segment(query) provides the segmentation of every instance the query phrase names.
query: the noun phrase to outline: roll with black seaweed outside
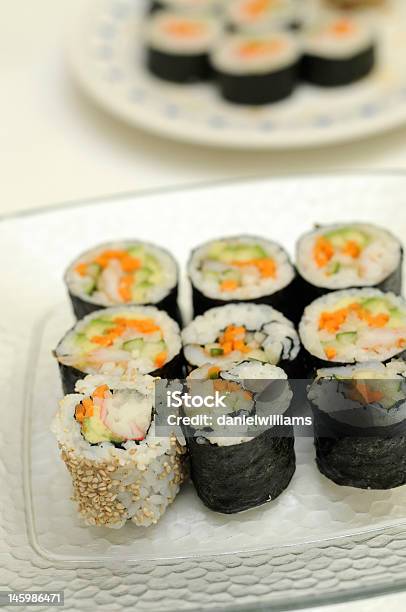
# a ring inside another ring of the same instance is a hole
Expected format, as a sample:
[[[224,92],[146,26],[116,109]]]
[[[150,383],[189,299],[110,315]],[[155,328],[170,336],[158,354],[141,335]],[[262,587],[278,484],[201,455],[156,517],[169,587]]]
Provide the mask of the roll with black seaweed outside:
[[[318,371],[316,380],[309,389],[309,399],[313,410],[316,454],[317,465],[321,473],[337,484],[365,489],[388,489],[400,486],[406,483],[406,363],[402,361],[394,361],[386,365],[375,362],[359,365],[328,369]]]
[[[304,36],[303,41],[302,77],[311,83],[325,87],[333,87],[349,85],[369,75],[376,65],[376,45],[375,36],[368,25],[351,17],[339,15],[330,17],[313,26]]]
[[[101,308],[124,304],[153,305],[165,311],[179,322],[181,318],[178,306],[178,267],[173,257],[165,250],[152,244],[134,240],[102,244],[82,254],[69,266],[64,278],[75,315],[78,319]]]
[[[331,291],[359,287],[372,287],[397,294],[401,294],[403,251],[400,241],[386,229],[371,224],[361,223],[345,223],[317,227],[299,239],[296,251],[296,266],[299,277],[297,289],[304,307],[315,299]]]
[[[59,365],[64,393],[73,393],[76,382],[87,374],[99,374],[111,376],[130,376],[132,372],[136,372],[169,378],[182,376],[183,362],[179,325],[163,311],[151,306],[120,306],[97,311],[88,315],[78,322],[60,341],[55,351],[55,356]]]
[[[182,14],[175,11],[156,11],[149,19],[146,25],[145,39],[147,68],[155,76],[161,79],[177,83],[189,83],[208,79],[212,74],[209,61],[209,53],[218,37],[220,30],[217,19],[208,15]]]
[[[253,236],[236,236],[222,238],[208,242],[198,247],[193,251],[188,263],[188,274],[193,288],[193,307],[195,316],[203,313],[210,308],[238,302],[251,302],[268,304],[290,316],[297,300],[294,294],[293,281],[295,277],[295,271],[284,249],[274,242]]]
[[[303,359],[307,375],[312,376],[317,369],[331,366],[348,365],[370,361],[389,362],[393,357],[401,358],[406,348],[406,303],[404,299],[391,293],[384,293],[376,289],[352,289],[333,292],[319,298],[310,304],[305,310],[299,326],[299,332],[304,349]]]
[[[214,511],[229,514],[245,511],[274,500],[286,489],[295,471],[295,459],[293,431],[291,426],[272,425],[271,419],[263,426],[251,425],[244,417],[260,417],[269,419],[273,415],[279,419],[288,411],[292,395],[286,375],[281,368],[253,361],[236,364],[228,368],[206,365],[192,372],[187,382],[192,395],[206,396],[218,392],[225,398],[226,408],[209,411],[205,408],[185,410],[186,414],[192,417],[202,413],[213,418],[213,426],[206,428],[189,428],[186,432],[187,444],[190,454],[192,479],[200,498],[207,507]],[[222,417],[228,417],[223,425]]]
[[[257,35],[243,34],[234,34],[227,36],[216,46],[211,55],[211,62],[216,75],[216,79],[223,98],[232,103],[244,105],[264,105],[282,100],[290,96],[293,92],[297,82],[300,54],[296,37],[286,32],[273,32],[268,34]]]

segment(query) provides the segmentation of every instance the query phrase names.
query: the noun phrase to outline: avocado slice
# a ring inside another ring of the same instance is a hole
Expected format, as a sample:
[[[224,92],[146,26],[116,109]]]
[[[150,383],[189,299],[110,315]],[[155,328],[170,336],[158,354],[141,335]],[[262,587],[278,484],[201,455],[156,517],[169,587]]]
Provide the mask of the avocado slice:
[[[102,335],[108,330],[116,326],[114,322],[104,319],[100,318],[101,319],[94,319],[85,327],[84,334],[88,337],[86,338],[91,338],[95,336]]]
[[[142,351],[144,347],[144,342],[143,338],[135,338],[124,343],[122,348],[130,352],[138,352],[138,353],[142,352]]]
[[[356,342],[358,336],[357,332],[343,332],[337,334],[336,337],[337,342],[338,342],[343,345],[350,345]]]
[[[97,415],[84,418],[81,429],[82,435],[89,444],[97,444],[103,442],[111,442],[119,444],[125,441],[125,439],[111,432],[104,424]]]
[[[333,245],[337,248],[343,247],[348,241],[352,241],[357,243],[362,249],[370,242],[370,238],[364,231],[351,227],[345,227],[340,229],[334,230],[325,234],[325,238],[331,241]]]

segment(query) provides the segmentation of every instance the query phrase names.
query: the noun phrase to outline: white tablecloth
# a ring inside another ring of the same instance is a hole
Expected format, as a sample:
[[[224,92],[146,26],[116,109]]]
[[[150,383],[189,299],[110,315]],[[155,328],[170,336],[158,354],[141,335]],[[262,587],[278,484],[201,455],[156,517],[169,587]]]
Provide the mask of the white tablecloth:
[[[264,174],[297,173],[309,171],[372,169],[406,169],[406,127],[387,134],[357,143],[316,150],[288,152],[233,152],[188,146],[160,139],[130,128],[118,122],[97,108],[80,93],[68,77],[64,61],[64,39],[73,22],[92,0],[0,0],[0,69],[2,84],[0,127],[0,158],[1,162],[0,199],[0,215],[52,205],[57,203],[129,191],[146,190],[210,180]],[[406,596],[398,594],[354,603],[319,608],[324,611],[367,612],[400,612],[406,608]]]

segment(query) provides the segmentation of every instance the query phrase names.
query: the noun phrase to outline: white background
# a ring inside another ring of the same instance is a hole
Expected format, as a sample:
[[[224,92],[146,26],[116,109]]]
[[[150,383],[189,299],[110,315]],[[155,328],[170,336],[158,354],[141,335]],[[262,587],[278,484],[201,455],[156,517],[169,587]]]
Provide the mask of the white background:
[[[68,76],[64,61],[64,43],[69,29],[91,0],[0,0],[0,72],[1,76],[0,119],[0,215],[51,205],[55,203],[129,191],[137,191],[231,177],[344,169],[406,169],[406,128],[358,143],[310,151],[256,153],[222,151],[177,144],[144,134],[119,123],[94,106],[77,89]],[[325,611],[399,611],[406,609],[406,596],[396,595],[319,609]]]

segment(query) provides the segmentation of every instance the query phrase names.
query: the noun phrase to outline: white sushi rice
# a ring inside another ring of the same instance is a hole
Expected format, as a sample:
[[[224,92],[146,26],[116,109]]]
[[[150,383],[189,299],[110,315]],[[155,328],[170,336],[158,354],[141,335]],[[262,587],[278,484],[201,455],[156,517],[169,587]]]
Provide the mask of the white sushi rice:
[[[146,527],[156,523],[176,496],[185,475],[183,456],[186,450],[173,435],[166,438],[156,437],[154,422],[150,425],[146,438],[140,442],[129,441],[124,444],[124,448],[116,448],[110,441],[91,446],[82,435],[80,425],[74,417],[75,407],[96,388],[102,384],[106,384],[112,389],[134,392],[135,397],[143,397],[143,402],[148,401],[152,410],[154,402],[154,378],[147,376],[139,376],[134,380],[111,378],[100,376],[89,376],[77,383],[76,394],[67,395],[60,403],[59,409],[52,423],[52,430],[56,437],[61,451],[61,455],[72,477],[73,487],[73,499],[78,505],[79,512],[87,524],[120,529],[129,519],[137,526]]]
[[[167,364],[181,352],[180,330],[178,324],[165,313],[152,306],[124,306],[120,307],[113,307],[91,313],[79,321],[71,331],[61,340],[56,349],[55,354],[59,363],[69,366],[77,367],[86,374],[101,374],[121,376],[134,371],[138,371],[144,375],[154,371],[156,367],[149,358],[141,357],[134,359],[129,351],[119,350],[109,347],[98,349],[98,366],[87,364],[82,364],[84,357],[75,341],[75,335],[82,332],[93,319],[109,316],[135,318],[151,318],[161,328],[163,337],[167,347]],[[145,336],[146,341],[153,340],[151,333]]]
[[[255,35],[245,34],[235,34],[227,36],[215,47],[211,54],[211,61],[214,68],[219,72],[236,76],[264,74],[276,72],[296,65],[299,60],[300,52],[297,40],[293,35],[283,32],[272,32],[268,34]],[[263,46],[263,52],[243,56],[241,50],[252,44]]]
[[[332,60],[341,60],[350,59],[374,45],[376,37],[374,30],[366,23],[356,18],[345,15],[339,13],[320,20],[305,32],[302,39],[303,46],[303,50],[305,54]],[[352,31],[343,35],[334,35],[334,27],[344,21],[351,24]]]
[[[161,267],[162,275],[162,282],[158,285],[153,285],[148,289],[146,302],[153,304],[160,302],[176,287],[178,280],[178,271],[176,262],[168,252],[150,243],[127,240],[117,242],[105,243],[83,253],[69,266],[65,274],[64,279],[70,293],[83,299],[87,302],[102,306],[112,306],[123,302],[118,293],[118,282],[121,270],[118,261],[112,261],[102,274],[104,290],[95,290],[90,296],[86,292],[88,277],[79,275],[75,270],[76,266],[81,263],[90,264],[106,250],[126,250],[132,247],[144,246],[149,254],[156,258]]]
[[[323,226],[301,237],[297,245],[296,257],[298,271],[302,277],[314,286],[330,289],[342,289],[350,287],[363,287],[377,285],[391,275],[399,265],[401,256],[401,246],[397,238],[387,230],[370,224],[355,223],[337,224],[327,226]],[[326,269],[318,267],[314,259],[313,252],[317,239],[328,233],[343,229],[347,227],[365,233],[370,238],[370,242],[362,250],[356,262],[343,259],[344,264],[336,274],[326,274]]]
[[[215,342],[221,332],[230,325],[243,326],[248,330],[253,331],[263,330],[266,337],[263,343],[263,347],[272,358],[273,364],[277,364],[281,360],[294,360],[298,353],[300,348],[298,335],[292,323],[278,311],[268,305],[248,304],[230,304],[225,306],[211,309],[204,314],[195,318],[182,332],[182,339],[185,357],[189,364],[196,366],[201,366],[207,363],[221,365],[244,360],[244,354],[239,351],[234,351],[226,356],[209,356],[203,346]]]
[[[276,264],[276,273],[275,278],[263,278],[258,281],[255,269],[251,275],[249,269],[242,276],[242,285],[233,291],[230,295],[230,301],[237,300],[253,300],[267,295],[271,295],[288,286],[292,281],[295,275],[294,269],[289,260],[287,253],[277,244],[259,237],[243,235],[242,236],[221,238],[218,243],[229,243],[251,246],[259,245]],[[208,298],[224,300],[225,296],[221,290],[216,279],[209,279],[204,276],[201,269],[202,265],[207,262],[210,249],[216,241],[209,241],[194,250],[189,260],[187,270],[193,285]],[[220,264],[220,268],[224,268],[225,264]],[[212,264],[215,270],[216,261]]]
[[[146,27],[144,35],[145,41],[148,47],[155,50],[170,54],[181,55],[194,55],[207,54],[220,34],[221,29],[217,19],[211,16],[207,16],[188,14],[181,14],[174,11],[157,11],[149,20]],[[180,25],[184,23],[189,24],[199,30],[195,35],[180,36],[173,33],[173,26]]]
[[[319,410],[326,413],[339,422],[360,428],[383,427],[400,423],[406,419],[406,362],[399,360],[395,360],[385,365],[378,362],[372,362],[336,368],[329,368],[318,370],[316,379],[309,389],[309,398]],[[361,381],[368,386],[368,382],[384,381],[380,387],[385,397],[368,405],[348,396],[348,391],[344,392],[341,384],[357,380]]]
[[[288,26],[294,19],[296,14],[295,3],[291,0],[269,0],[266,6],[254,14],[250,14],[249,9],[253,4],[253,0],[231,0],[227,3],[225,14],[227,22],[234,28],[238,29],[241,32],[252,34],[261,33],[267,33],[273,29],[279,29]]]
[[[321,314],[326,311],[334,311],[351,303],[366,299],[376,298],[388,300],[394,308],[398,309],[406,316],[406,302],[400,297],[392,293],[384,293],[375,289],[354,289],[333,292],[319,298],[310,304],[305,310],[299,326],[299,334],[304,347],[311,355],[323,360],[327,360],[324,348],[321,339],[321,333],[319,329],[319,322]],[[329,361],[336,362],[350,363],[372,361],[376,360],[385,361],[398,355],[405,349],[398,346],[400,341],[406,339],[406,323],[401,328],[394,328],[366,329],[364,333],[359,334],[356,342],[343,346],[340,353],[334,358]],[[379,343],[382,348],[377,349]]]

